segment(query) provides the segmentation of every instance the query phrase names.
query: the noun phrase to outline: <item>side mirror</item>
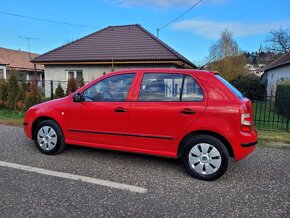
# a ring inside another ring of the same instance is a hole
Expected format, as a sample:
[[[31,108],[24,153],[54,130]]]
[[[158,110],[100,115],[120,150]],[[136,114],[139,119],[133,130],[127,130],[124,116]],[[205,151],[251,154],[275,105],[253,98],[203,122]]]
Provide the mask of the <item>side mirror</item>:
[[[81,93],[77,93],[73,95],[73,102],[81,102],[83,98]]]

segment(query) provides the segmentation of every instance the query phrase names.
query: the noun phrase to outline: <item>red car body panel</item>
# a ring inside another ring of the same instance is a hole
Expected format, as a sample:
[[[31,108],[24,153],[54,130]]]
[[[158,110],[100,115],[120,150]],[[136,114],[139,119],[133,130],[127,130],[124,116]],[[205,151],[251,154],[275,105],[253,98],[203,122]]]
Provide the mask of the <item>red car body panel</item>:
[[[73,102],[73,94],[63,98],[43,103],[30,108],[26,115],[24,121],[25,125],[24,127],[26,135],[32,139],[33,124],[37,119],[45,117],[55,120],[62,129],[65,139],[65,143],[100,148],[147,154],[177,158],[179,146],[183,138],[189,134],[197,132],[203,132],[212,133],[218,135],[226,140],[232,149],[234,158],[237,161],[242,159],[254,150],[257,139],[257,132],[254,128],[249,132],[243,132],[240,127],[241,121],[240,111],[241,105],[250,100],[246,99],[240,99],[232,92],[219,80],[215,76],[213,72],[193,70],[171,69],[131,69],[108,74],[95,80],[76,91],[80,93],[92,85],[110,76],[127,73],[135,73],[135,77],[132,83],[126,102]],[[204,94],[203,102],[139,102],[138,98],[143,76],[146,72],[171,73],[178,73],[190,75],[195,79],[201,88]],[[184,109],[193,109],[196,113],[192,115],[179,113]],[[122,108],[126,110],[126,113],[117,113],[113,110],[117,108]]]

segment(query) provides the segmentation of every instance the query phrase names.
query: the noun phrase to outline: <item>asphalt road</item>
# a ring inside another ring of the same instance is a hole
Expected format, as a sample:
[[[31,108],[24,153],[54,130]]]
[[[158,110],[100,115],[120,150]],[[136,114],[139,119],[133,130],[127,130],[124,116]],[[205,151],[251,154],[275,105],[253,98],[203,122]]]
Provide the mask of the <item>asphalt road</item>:
[[[185,171],[180,161],[163,158],[141,155],[77,147],[68,147],[61,155],[49,156],[40,154],[31,141],[27,139],[21,128],[4,126],[0,126],[0,162],[19,164],[32,167],[71,174],[140,187],[148,191],[141,193],[119,189],[91,183],[32,172],[0,165],[0,217],[120,217],[195,217],[204,216],[227,217],[290,217],[290,148],[257,148],[255,152],[241,162],[231,164],[227,173],[217,181],[209,182],[200,181],[193,178]]]

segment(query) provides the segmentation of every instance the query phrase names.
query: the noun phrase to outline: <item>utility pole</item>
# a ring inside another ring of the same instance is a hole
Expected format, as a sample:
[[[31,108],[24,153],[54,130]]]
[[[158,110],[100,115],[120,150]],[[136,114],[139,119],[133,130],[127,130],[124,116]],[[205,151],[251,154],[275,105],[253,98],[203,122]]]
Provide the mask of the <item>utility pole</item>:
[[[39,40],[39,38],[36,38],[24,36],[19,36],[19,38],[27,40],[28,44],[28,51],[30,62],[32,59],[30,53],[30,40]],[[34,78],[36,81],[36,64],[34,64]]]

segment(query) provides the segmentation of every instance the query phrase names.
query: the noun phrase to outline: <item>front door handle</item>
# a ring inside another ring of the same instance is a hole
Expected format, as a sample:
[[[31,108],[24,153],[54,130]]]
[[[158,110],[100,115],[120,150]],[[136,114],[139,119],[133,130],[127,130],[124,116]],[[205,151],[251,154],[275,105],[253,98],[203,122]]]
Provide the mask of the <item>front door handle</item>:
[[[188,108],[186,108],[180,111],[180,112],[184,114],[195,114],[197,113],[193,110]]]
[[[113,110],[116,112],[120,112],[118,113],[127,112],[127,109],[126,109],[122,107],[117,107],[117,108]]]

